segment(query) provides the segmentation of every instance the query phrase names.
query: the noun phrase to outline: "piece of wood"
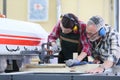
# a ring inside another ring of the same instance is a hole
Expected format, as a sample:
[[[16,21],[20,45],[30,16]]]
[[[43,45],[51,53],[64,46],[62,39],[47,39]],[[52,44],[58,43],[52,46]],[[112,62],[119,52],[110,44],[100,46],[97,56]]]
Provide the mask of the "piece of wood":
[[[71,72],[80,72],[84,73],[88,70],[94,69],[98,67],[100,65],[98,64],[85,64],[87,65],[83,65],[71,67]]]
[[[28,64],[24,66],[27,68],[65,68],[65,64]]]
[[[68,67],[64,64],[46,64],[40,65],[36,64],[38,65],[34,64],[29,64],[27,65],[25,66],[27,67],[22,68],[21,71],[32,71],[46,73],[46,72],[49,73],[72,73],[70,72],[79,73],[86,73],[87,70],[93,69],[99,66],[99,64],[89,64],[77,66],[72,67]]]
[[[76,52],[74,52],[73,55],[73,59],[76,59],[78,57],[78,53]]]

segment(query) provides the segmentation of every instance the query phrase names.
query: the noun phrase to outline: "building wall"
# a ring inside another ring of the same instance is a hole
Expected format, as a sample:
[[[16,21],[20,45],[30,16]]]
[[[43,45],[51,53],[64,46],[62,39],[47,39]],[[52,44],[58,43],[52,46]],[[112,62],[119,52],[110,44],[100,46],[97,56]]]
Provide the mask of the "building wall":
[[[79,19],[85,21],[83,22],[87,22],[87,21],[90,17],[94,15],[98,15],[102,16],[105,20],[105,22],[109,24],[114,25],[114,20],[113,22],[114,18],[113,16],[114,14],[112,9],[113,7],[113,2],[110,2],[114,0],[61,0],[61,12],[62,14],[67,13],[72,13],[76,14],[79,18]],[[28,0],[7,0],[7,18],[15,19],[19,20],[28,21],[27,18],[28,14],[27,10],[28,6]],[[40,22],[35,22],[38,23],[43,26],[43,27],[47,32],[51,32],[52,29],[55,24],[56,24],[57,20],[57,0],[49,0],[49,13],[48,17],[49,15],[48,21]],[[2,5],[3,7],[2,1],[4,0],[0,0],[0,11],[2,11]]]
[[[2,6],[3,1],[1,0],[0,1],[0,13],[2,13],[2,8],[3,4]]]
[[[15,19],[19,20],[28,21],[27,19],[28,15],[28,9],[27,11],[28,6],[28,2],[27,4],[28,0],[7,0],[7,18]],[[48,21],[42,22],[35,22],[41,24],[46,31],[50,32],[51,31],[53,27],[56,22],[56,0],[49,0],[49,15],[48,13],[49,16]],[[0,0],[0,11],[2,11],[2,4],[3,6],[2,1],[4,0]]]
[[[62,0],[62,13],[71,12],[75,13],[79,18],[80,19],[86,22],[87,22],[87,21],[90,17],[94,15],[98,15],[102,16],[105,20],[106,23],[113,25],[114,20],[113,15],[114,17],[113,10],[111,12],[111,8],[112,8],[114,3],[110,4],[112,3],[110,2],[114,0]]]

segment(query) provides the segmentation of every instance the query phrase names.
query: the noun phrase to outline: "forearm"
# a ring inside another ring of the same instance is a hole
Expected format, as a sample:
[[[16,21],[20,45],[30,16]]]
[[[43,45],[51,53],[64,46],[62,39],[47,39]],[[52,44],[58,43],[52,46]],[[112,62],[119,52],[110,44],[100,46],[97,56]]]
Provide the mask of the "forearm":
[[[105,62],[101,65],[103,65],[105,69],[111,68],[112,67],[114,63],[111,61],[105,60],[107,61],[103,61]]]
[[[87,56],[87,53],[85,52],[81,52],[80,55],[79,54],[77,58],[80,62],[81,61]]]

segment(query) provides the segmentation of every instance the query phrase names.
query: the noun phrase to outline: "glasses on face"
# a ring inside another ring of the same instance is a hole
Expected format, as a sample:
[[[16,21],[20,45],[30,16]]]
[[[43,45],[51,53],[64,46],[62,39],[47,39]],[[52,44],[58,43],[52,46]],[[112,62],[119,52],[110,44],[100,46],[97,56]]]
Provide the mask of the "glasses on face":
[[[93,33],[91,32],[87,32],[86,30],[86,33],[88,37],[92,37],[99,34],[98,33],[98,32]]]

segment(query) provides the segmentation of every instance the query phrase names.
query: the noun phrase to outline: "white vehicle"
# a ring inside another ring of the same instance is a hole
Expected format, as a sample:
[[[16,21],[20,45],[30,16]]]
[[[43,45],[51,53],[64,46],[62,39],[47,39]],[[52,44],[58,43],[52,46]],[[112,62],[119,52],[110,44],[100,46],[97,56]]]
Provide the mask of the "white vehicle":
[[[6,68],[7,65],[6,60],[9,59],[23,60],[24,55],[21,55],[22,51],[24,52],[24,51],[28,52],[26,51],[35,51],[40,50],[40,47],[42,43],[46,43],[47,41],[47,39],[48,33],[38,24],[22,21],[15,20],[11,19],[4,18],[0,18],[0,72],[3,72]],[[30,54],[32,53],[28,53],[26,54]]]

